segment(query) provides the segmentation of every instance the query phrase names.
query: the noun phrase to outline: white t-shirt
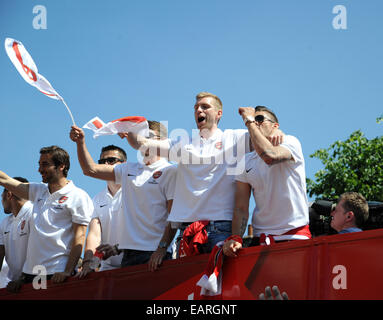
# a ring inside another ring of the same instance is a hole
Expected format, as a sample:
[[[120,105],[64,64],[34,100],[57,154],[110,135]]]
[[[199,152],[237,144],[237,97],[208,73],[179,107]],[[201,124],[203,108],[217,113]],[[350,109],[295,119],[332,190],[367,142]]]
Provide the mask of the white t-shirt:
[[[122,197],[123,213],[118,220],[117,240],[120,249],[129,249],[147,251],[155,251],[161,239],[167,223],[168,212],[167,209],[167,201],[173,199],[175,184],[176,166],[171,164],[166,160],[162,158],[150,166],[139,163],[125,163],[119,164],[114,167],[115,179],[115,183],[120,184],[122,191]]]
[[[286,161],[269,166],[260,158],[255,151],[246,155],[246,170],[241,174],[236,177],[236,180],[250,184],[252,188],[256,206],[253,212],[252,223],[255,237],[262,233],[275,235],[279,235],[296,228],[308,224],[309,220],[308,205],[306,191],[306,187],[305,164],[301,147],[299,140],[293,136],[288,135],[284,137],[284,141],[280,146],[288,149],[291,153],[294,160]]]
[[[118,244],[116,229],[117,231],[119,228],[117,223],[118,221],[118,216],[122,214],[122,197],[121,188],[116,192],[114,196],[111,195],[107,187],[100,192],[93,198],[94,210],[93,214],[92,219],[97,218],[99,219],[101,226],[101,244],[108,244],[113,245]],[[121,255],[113,256],[105,260],[101,260],[101,266],[100,271],[109,270],[121,267],[121,262],[123,253],[119,254]]]
[[[222,220],[232,220],[234,205],[234,201],[235,183],[234,178],[236,174],[244,169],[244,161],[240,161],[249,150],[249,135],[247,130],[240,129],[223,131],[218,128],[213,135],[208,139],[204,139],[198,135],[189,141],[170,141],[171,145],[169,155],[170,161],[178,161],[177,179],[173,205],[168,220],[174,222],[192,222],[200,220],[209,220],[213,221]]]
[[[4,245],[5,249],[5,258],[9,267],[8,278],[11,280],[17,280],[21,275],[26,257],[30,227],[29,223],[32,213],[33,204],[28,200],[22,207],[16,217],[12,213],[2,220],[0,227],[0,245]]]
[[[74,236],[72,223],[83,225],[88,225],[90,221],[93,210],[93,202],[87,193],[83,190],[77,187],[70,181],[67,185],[50,195],[47,183],[29,183],[29,198],[33,203],[33,213],[30,222],[30,232],[27,255],[23,270],[24,273],[31,274],[36,274],[33,270],[36,265],[43,265],[46,269],[48,275],[57,272],[63,272],[66,266]]]

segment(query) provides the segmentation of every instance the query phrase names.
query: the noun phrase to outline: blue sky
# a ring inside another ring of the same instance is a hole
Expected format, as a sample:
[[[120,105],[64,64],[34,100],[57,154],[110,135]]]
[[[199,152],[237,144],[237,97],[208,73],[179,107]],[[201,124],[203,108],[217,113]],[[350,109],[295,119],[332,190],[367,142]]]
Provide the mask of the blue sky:
[[[382,56],[383,2],[378,0],[336,0],[242,0],[238,1],[220,0],[129,0],[99,1],[81,0],[40,1],[0,0],[0,38],[3,44],[7,36],[21,41],[32,56],[42,75],[46,77],[71,108],[76,123],[81,126],[96,115],[106,122],[125,116],[138,115],[154,120],[168,121],[169,132],[180,127],[190,132],[195,128],[193,113],[194,97],[200,91],[214,92],[222,99],[224,107],[220,128],[245,128],[237,111],[239,106],[266,105],[277,114],[283,131],[300,139],[306,161],[306,175],[311,179],[322,166],[321,162],[308,156],[317,150],[327,147],[336,140],[345,140],[353,131],[361,129],[369,139],[382,135],[383,127],[374,120],[383,113]],[[0,129],[0,143],[2,150],[0,169],[12,176],[23,176],[32,181],[42,181],[37,169],[40,147],[58,144],[68,151],[72,159],[69,178],[93,196],[105,186],[104,182],[84,176],[77,161],[75,144],[69,139],[71,120],[63,104],[47,97],[25,82],[17,72],[2,47],[0,51],[0,107],[2,119]],[[137,161],[136,152],[117,136],[109,136],[93,139],[91,131],[86,130],[87,144],[94,159],[98,158],[101,147],[112,143],[125,148],[131,161]],[[335,5],[343,5],[347,11],[347,29],[335,29],[332,22],[336,14],[332,12]],[[37,5],[46,7],[47,29],[35,29],[33,8]]]

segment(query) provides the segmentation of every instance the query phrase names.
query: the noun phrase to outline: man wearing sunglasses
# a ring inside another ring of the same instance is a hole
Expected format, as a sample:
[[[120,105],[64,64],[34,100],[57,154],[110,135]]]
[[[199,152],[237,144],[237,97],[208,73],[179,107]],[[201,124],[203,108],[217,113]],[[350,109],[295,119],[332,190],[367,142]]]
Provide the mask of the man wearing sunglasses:
[[[101,244],[105,250],[111,251],[113,255],[106,259],[101,261],[101,266],[98,271],[110,270],[121,267],[122,255],[114,245],[118,243],[117,235],[118,225],[118,216],[122,214],[122,205],[121,186],[113,181],[107,181],[107,186],[93,198],[94,208],[94,212],[89,226],[81,272],[76,275],[80,278],[84,278],[87,274],[95,270],[96,266],[92,265],[94,254]],[[109,145],[102,148],[98,164],[114,167],[118,164],[126,162],[127,158],[126,152],[120,147],[113,145]]]
[[[270,244],[279,241],[298,239],[310,239],[308,207],[306,191],[305,165],[301,145],[298,139],[289,135],[285,135],[282,143],[277,146],[273,146],[268,139],[270,135],[280,125],[276,116],[269,108],[262,106],[255,107],[240,107],[239,111],[250,134],[252,143],[255,151],[246,155],[245,162],[245,170],[236,177],[235,207],[233,215],[232,231],[234,235],[238,235],[242,237],[246,229],[249,215],[249,201],[252,191],[255,199],[256,206],[253,212],[252,221],[254,235],[251,245]],[[230,239],[223,246],[224,255],[235,257],[238,250],[242,247],[241,243]]]
[[[77,145],[77,153],[80,164],[85,175],[104,180],[110,180],[121,185],[123,214],[119,215],[116,221],[118,229],[114,230],[119,248],[123,250],[123,257],[121,263],[121,267],[145,263],[149,262],[161,239],[167,224],[167,218],[172,204],[175,185],[175,179],[176,167],[156,154],[151,154],[147,151],[142,151],[143,163],[135,162],[120,163],[114,166],[94,163],[86,147],[83,129],[73,125],[69,136]],[[148,121],[150,134],[150,139],[160,140],[167,138],[167,128],[155,121]],[[97,249],[105,254],[104,259],[113,253],[108,245],[102,245]],[[163,247],[162,258],[171,258],[171,254],[167,252],[167,246]]]

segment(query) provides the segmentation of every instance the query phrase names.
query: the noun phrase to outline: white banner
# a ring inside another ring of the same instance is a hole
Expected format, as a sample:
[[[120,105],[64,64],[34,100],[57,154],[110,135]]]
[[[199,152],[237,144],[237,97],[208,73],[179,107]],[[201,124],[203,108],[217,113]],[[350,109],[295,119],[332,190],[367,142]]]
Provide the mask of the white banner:
[[[102,135],[112,135],[120,133],[128,132],[132,132],[146,137],[149,135],[149,127],[146,118],[139,116],[130,116],[114,120],[105,124],[99,117],[95,117],[85,124],[82,128],[91,129],[94,133],[93,137],[96,138]]]
[[[10,59],[20,74],[26,82],[35,87],[41,92],[47,96],[54,99],[59,100],[63,100],[61,96],[56,92],[47,79],[38,73],[38,69],[31,56],[20,41],[15,40],[11,38],[5,38],[5,49]]]
[[[5,38],[5,49],[10,59],[20,74],[26,82],[35,87],[41,92],[47,96],[53,99],[62,101],[66,108],[72,120],[73,125],[76,125],[72,114],[69,108],[62,97],[58,94],[46,78],[38,73],[38,69],[31,56],[25,48],[21,42],[11,38]]]

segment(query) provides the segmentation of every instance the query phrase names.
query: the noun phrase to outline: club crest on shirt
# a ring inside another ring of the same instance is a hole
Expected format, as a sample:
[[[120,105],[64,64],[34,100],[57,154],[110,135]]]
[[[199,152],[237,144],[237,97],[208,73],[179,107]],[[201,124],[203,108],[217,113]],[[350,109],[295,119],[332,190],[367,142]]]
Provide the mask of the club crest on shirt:
[[[23,230],[25,226],[26,220],[23,220],[21,224],[21,230]]]
[[[162,171],[157,171],[153,173],[153,177],[154,179],[158,179],[162,174]]]
[[[219,150],[223,149],[222,148],[222,142],[220,142],[222,141],[218,142],[215,144],[215,148]]]
[[[58,201],[60,204],[65,202],[68,198],[67,196],[62,196]]]

